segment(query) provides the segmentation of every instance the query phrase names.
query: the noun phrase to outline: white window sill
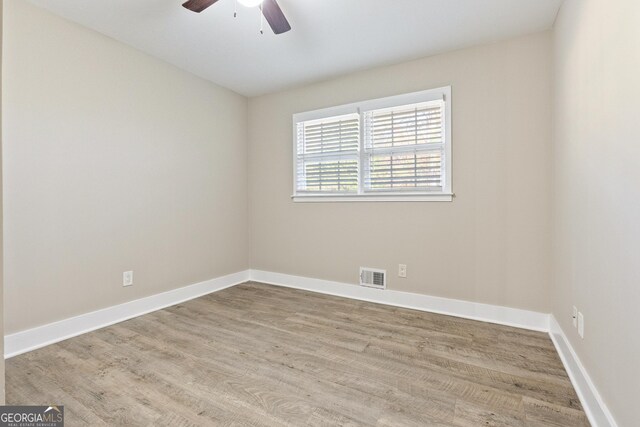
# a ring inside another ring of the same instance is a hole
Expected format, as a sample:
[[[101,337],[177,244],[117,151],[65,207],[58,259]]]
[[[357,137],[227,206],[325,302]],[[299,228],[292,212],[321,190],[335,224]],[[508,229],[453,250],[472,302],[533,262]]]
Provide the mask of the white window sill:
[[[335,202],[452,202],[455,195],[451,193],[443,193],[423,194],[382,194],[342,195],[338,194],[330,195],[292,195],[293,202],[300,203]]]

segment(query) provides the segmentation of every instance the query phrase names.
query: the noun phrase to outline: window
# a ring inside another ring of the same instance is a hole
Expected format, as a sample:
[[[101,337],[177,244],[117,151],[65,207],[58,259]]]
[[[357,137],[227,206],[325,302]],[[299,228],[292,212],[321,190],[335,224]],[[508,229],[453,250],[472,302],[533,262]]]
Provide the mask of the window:
[[[451,201],[451,164],[450,87],[368,101],[294,115],[294,201],[379,201],[383,200],[426,201]]]

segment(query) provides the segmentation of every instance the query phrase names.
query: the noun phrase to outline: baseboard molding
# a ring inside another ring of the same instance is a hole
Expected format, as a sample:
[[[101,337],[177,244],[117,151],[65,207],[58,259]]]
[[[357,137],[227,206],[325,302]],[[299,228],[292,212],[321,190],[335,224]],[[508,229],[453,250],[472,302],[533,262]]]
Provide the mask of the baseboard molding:
[[[250,280],[280,286],[388,305],[448,315],[549,333],[591,423],[595,427],[617,427],[616,423],[564,333],[553,315],[506,307],[391,290],[380,290],[344,283],[257,270],[247,270],[92,312],[5,336],[5,359],[136,317],[240,284]]]
[[[245,282],[249,279],[249,270],[240,272],[213,279],[107,308],[30,329],[5,336],[5,359],[83,334],[98,329],[189,300]]]
[[[250,270],[250,278],[254,281],[337,296],[394,306],[482,321],[538,331],[549,332],[549,314],[506,307],[418,294],[391,290],[380,290],[343,283],[257,270]]]
[[[389,290],[379,290],[343,283],[250,269],[250,277],[252,281],[366,301],[471,319],[549,333],[592,426],[597,427],[617,427],[615,420],[605,404],[588,374],[553,315],[525,310],[411,293]]]
[[[505,307],[390,290],[380,290],[324,280],[256,270],[247,270],[169,291],[77,316],[4,336],[5,350],[5,359],[111,325],[245,282],[249,280],[371,302],[449,315],[545,332],[549,330],[548,315],[541,313]]]
[[[608,408],[597,390],[584,366],[574,350],[561,327],[554,316],[550,314],[550,329],[549,334],[552,340],[583,406],[589,420],[593,427],[617,427],[617,424]]]

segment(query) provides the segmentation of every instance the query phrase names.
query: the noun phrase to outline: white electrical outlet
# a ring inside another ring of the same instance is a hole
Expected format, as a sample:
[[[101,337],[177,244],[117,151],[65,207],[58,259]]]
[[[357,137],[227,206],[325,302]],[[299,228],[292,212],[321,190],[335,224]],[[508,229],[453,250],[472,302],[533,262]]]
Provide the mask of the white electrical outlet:
[[[581,338],[584,338],[584,317],[582,313],[580,312],[578,312],[577,321],[578,319],[578,333]]]
[[[407,276],[407,266],[404,264],[399,264],[398,275],[398,276],[402,278],[406,278]]]
[[[133,271],[127,271],[123,273],[123,287],[133,286]]]
[[[578,323],[578,318],[577,320],[578,314],[578,310],[576,306],[573,306],[572,316],[573,326],[575,328],[577,327]]]

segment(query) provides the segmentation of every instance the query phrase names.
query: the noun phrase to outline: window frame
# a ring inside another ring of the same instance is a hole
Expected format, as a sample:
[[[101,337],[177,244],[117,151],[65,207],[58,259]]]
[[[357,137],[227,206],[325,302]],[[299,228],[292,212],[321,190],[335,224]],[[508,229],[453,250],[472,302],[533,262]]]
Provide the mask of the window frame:
[[[454,194],[452,190],[452,156],[451,85],[433,89],[376,99],[293,114],[293,190],[292,201],[297,202],[365,202],[396,201],[414,202],[429,201],[449,202],[453,200]],[[397,107],[412,104],[435,101],[444,100],[444,163],[444,185],[441,191],[418,191],[402,190],[364,191],[364,164],[366,155],[365,140],[364,112],[374,110]],[[360,125],[358,168],[358,192],[353,194],[337,193],[328,193],[298,192],[297,185],[298,152],[297,127],[299,123],[308,121],[325,119],[355,113],[359,115]]]

